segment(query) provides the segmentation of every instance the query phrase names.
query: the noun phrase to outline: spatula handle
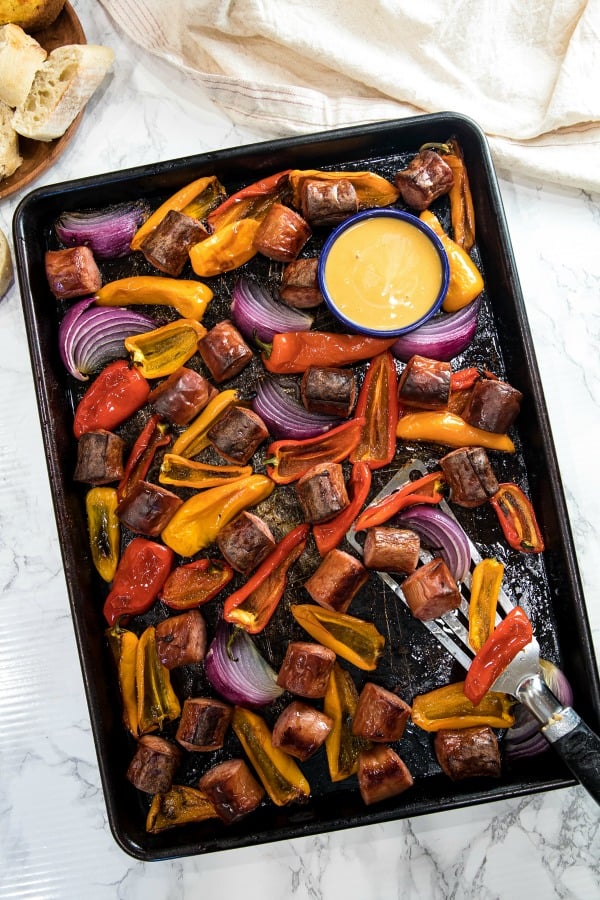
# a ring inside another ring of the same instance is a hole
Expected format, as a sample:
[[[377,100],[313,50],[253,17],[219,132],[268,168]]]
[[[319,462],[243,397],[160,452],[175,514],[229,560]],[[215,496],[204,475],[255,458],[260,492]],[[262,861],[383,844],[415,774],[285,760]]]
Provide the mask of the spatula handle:
[[[558,717],[554,718],[549,724],[542,728],[542,732],[555,750],[582,785],[600,805],[600,737],[592,731],[571,707],[565,707]]]

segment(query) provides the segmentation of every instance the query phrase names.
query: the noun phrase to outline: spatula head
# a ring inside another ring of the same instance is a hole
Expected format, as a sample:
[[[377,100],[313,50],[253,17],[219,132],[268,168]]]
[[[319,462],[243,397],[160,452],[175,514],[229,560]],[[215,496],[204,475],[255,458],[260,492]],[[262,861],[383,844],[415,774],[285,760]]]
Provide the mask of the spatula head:
[[[496,680],[492,686],[492,690],[517,696],[519,687],[524,680],[540,674],[539,654],[539,644],[534,637],[515,657],[504,671]]]

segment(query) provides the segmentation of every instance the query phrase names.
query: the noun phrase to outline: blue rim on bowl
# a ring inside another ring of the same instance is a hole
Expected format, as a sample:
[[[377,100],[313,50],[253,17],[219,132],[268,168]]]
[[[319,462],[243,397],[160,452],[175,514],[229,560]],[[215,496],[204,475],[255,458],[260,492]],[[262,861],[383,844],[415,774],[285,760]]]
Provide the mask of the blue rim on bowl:
[[[328,308],[338,321],[355,332],[376,337],[396,337],[414,330],[427,321],[439,310],[447,293],[450,272],[447,254],[439,238],[429,226],[416,216],[405,211],[384,207],[361,211],[350,217],[336,227],[326,240],[319,258],[318,271],[318,283]],[[440,290],[435,300],[429,309],[415,321],[401,328],[394,329],[384,328],[378,329],[357,323],[342,313],[329,293],[325,278],[325,268],[330,250],[340,235],[363,219],[386,217],[406,221],[415,227],[428,238],[436,251],[441,263],[442,274]]]

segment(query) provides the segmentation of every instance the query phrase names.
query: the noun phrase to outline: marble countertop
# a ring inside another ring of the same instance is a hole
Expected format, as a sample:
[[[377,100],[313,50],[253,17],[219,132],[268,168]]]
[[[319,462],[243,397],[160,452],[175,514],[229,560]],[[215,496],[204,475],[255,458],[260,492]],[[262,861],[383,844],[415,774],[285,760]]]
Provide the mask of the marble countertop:
[[[174,861],[143,863],[128,857],[115,843],[108,826],[69,608],[47,475],[19,293],[15,284],[0,304],[1,439],[0,444],[0,582],[3,591],[0,624],[0,895],[4,898],[71,898],[143,900],[239,895],[246,900],[278,898],[368,900],[372,898],[579,898],[600,897],[599,808],[580,787],[385,824]],[[597,563],[600,528],[593,449],[600,447],[600,253],[600,197],[548,184],[527,182],[500,170],[500,184],[555,441],[596,651],[600,651],[600,573]],[[51,170],[28,188],[275,137],[240,127],[189,87],[182,75],[142,53],[117,32],[100,5],[74,2],[89,42],[108,44],[116,51],[114,72],[90,103],[73,142]],[[25,191],[0,202],[0,227],[10,235],[12,216]]]

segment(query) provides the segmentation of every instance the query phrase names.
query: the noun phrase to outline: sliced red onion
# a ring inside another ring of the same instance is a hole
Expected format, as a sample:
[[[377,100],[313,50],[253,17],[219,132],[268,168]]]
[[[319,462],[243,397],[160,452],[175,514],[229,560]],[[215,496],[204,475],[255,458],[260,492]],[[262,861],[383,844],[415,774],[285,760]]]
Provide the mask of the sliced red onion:
[[[230,311],[232,320],[243,335],[248,339],[257,338],[266,343],[271,342],[275,334],[296,331],[309,331],[313,321],[312,316],[274,299],[265,287],[253,279],[241,276],[233,288]]]
[[[481,303],[480,298],[476,300],[454,313],[442,313],[418,328],[398,338],[391,348],[392,353],[405,363],[414,355],[420,355],[440,361],[448,361],[468,347],[472,340],[477,327],[477,317]]]
[[[68,247],[83,245],[88,245],[97,258],[116,258],[129,254],[132,237],[150,214],[151,209],[147,201],[137,200],[112,205],[102,209],[72,212],[64,212],[55,223],[55,232],[59,240]]]
[[[444,560],[455,580],[459,582],[464,580],[469,570],[471,556],[468,538],[462,527],[457,521],[436,507],[422,505],[413,507],[404,511],[394,518],[395,522],[416,532],[422,538],[425,545]]]
[[[153,320],[132,310],[115,307],[97,307],[93,298],[85,298],[69,308],[59,326],[59,350],[63,363],[72,376],[81,381],[88,380],[89,374],[97,371],[109,362],[118,358],[126,358],[128,354],[124,345],[125,338],[152,330],[157,325]]]
[[[504,750],[507,757],[513,759],[536,755],[548,749],[549,744],[540,731],[541,724],[524,705],[518,704],[515,709],[515,724],[506,733],[504,741]],[[565,706],[570,706],[573,701],[573,694],[571,686],[563,672],[551,662],[541,659],[540,666],[544,680],[557,699]]]
[[[284,690],[276,683],[277,674],[261,655],[250,636],[244,631],[221,620],[217,626],[216,633],[204,660],[206,676],[213,687],[223,698],[231,703],[255,706],[264,706],[281,695]]]
[[[309,411],[299,402],[293,398],[273,379],[265,377],[258,384],[256,395],[251,402],[252,408],[264,421],[272,437],[279,439],[302,439],[316,436],[325,433],[335,426],[341,424],[341,419]]]

